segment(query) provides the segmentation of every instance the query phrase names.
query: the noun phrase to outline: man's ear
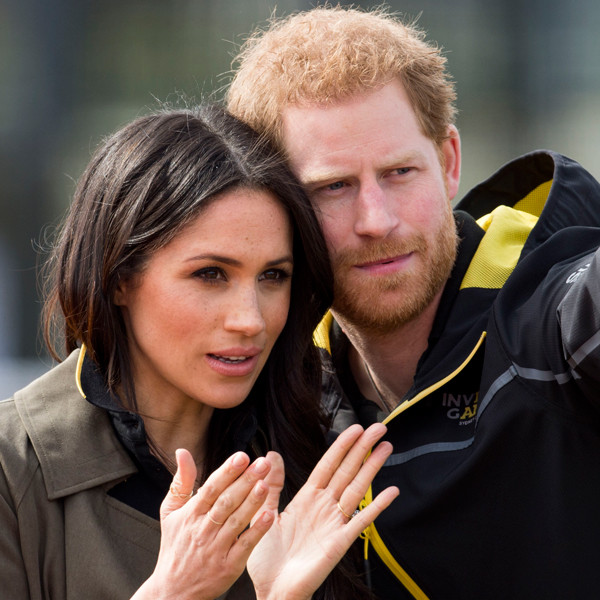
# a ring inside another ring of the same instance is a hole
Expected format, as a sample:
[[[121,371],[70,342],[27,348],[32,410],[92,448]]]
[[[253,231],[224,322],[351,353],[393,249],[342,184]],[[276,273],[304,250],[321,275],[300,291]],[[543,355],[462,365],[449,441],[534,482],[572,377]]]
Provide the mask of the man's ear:
[[[443,142],[441,148],[441,152],[443,156],[447,189],[450,200],[453,200],[458,192],[460,180],[461,162],[461,151],[460,136],[458,130],[453,124],[448,127],[447,137]]]

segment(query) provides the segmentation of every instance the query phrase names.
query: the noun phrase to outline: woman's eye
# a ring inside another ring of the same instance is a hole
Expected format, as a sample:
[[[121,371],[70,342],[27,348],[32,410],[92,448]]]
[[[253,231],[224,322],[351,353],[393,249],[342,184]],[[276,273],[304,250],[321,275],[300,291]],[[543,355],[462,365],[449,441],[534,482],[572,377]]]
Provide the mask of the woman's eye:
[[[212,267],[205,267],[207,268],[200,269],[194,272],[194,277],[204,280],[211,281],[217,281],[226,279],[224,272],[220,268]]]
[[[262,273],[258,280],[263,280],[275,282],[283,282],[291,277],[291,273],[283,269],[270,269]]]
[[[333,183],[326,186],[326,189],[333,191],[335,191],[343,188],[344,186],[344,182],[340,181],[338,181]]]

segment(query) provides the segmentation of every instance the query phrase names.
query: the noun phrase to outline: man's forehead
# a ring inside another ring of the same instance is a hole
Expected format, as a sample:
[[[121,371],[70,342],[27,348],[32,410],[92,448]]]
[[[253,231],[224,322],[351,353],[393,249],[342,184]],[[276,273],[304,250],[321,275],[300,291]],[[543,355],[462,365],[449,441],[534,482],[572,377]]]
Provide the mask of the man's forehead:
[[[367,160],[370,166],[377,169],[398,168],[419,158],[432,142],[423,138],[415,116],[407,104],[397,105],[398,112],[383,110],[390,105],[376,104],[372,106],[367,102],[361,107],[359,102],[354,102],[354,109],[346,110],[347,105],[288,105],[282,113],[282,143],[295,173],[305,185],[320,183],[355,175],[360,168],[362,160]]]
[[[374,109],[385,110],[386,114],[392,112],[403,115],[403,118],[416,122],[417,118],[415,111],[402,83],[395,79],[387,83],[371,89],[361,89],[338,98],[329,98],[325,100],[312,100],[305,98],[284,103],[280,109],[281,131],[284,138],[288,135],[296,135],[305,128],[312,126],[319,126],[325,134],[330,130],[335,133],[334,127],[322,127],[332,124],[340,125],[344,120],[344,115],[350,115],[352,123],[356,115],[368,120],[374,117]]]

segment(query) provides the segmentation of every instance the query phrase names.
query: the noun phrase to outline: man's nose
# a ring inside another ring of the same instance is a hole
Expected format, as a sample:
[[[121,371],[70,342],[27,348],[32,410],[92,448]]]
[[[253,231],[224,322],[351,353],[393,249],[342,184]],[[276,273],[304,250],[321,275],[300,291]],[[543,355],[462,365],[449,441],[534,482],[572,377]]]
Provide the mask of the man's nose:
[[[361,186],[358,194],[356,208],[356,215],[354,227],[356,235],[378,238],[384,238],[399,225],[399,221],[395,212],[394,200],[389,197],[378,182],[373,182]]]

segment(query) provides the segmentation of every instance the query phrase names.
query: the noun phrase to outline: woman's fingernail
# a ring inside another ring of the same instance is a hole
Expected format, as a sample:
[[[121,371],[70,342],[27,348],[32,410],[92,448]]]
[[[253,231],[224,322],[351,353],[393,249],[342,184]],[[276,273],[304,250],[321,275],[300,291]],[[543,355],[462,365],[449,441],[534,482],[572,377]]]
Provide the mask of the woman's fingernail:
[[[266,460],[262,457],[261,457],[256,460],[256,461],[254,465],[254,469],[256,473],[263,473],[267,471],[268,469],[268,464]]]
[[[268,523],[274,520],[274,515],[272,511],[265,511],[261,516],[260,518],[263,523]]]
[[[243,453],[236,453],[232,458],[232,465],[236,467],[240,467],[244,465],[245,464],[244,455]]]

